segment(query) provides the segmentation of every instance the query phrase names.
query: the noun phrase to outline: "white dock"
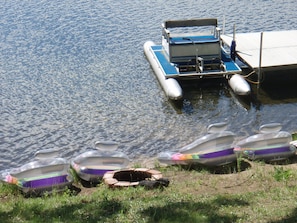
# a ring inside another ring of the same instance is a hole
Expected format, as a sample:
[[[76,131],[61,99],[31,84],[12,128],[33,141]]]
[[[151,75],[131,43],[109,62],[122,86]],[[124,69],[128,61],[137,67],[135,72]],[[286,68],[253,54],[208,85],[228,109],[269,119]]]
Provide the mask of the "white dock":
[[[297,69],[297,30],[291,30],[287,31],[276,31],[262,32],[262,54],[261,51],[261,32],[253,33],[236,33],[235,37],[236,43],[236,48],[237,56],[252,69],[258,69],[261,65],[261,69],[272,71],[274,70]],[[230,47],[233,38],[233,34],[228,35],[220,35],[224,43],[225,44]]]

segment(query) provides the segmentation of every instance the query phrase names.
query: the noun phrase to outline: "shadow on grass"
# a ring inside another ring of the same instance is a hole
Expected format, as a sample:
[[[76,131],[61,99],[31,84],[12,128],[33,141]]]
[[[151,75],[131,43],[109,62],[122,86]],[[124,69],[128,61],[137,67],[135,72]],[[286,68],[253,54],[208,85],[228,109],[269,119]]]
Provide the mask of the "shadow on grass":
[[[227,197],[225,196],[221,196],[216,199],[210,203],[210,202],[205,203],[201,202],[175,202],[169,203],[164,206],[154,207],[150,207],[142,211],[141,214],[147,221],[145,221],[149,223],[158,222],[162,223],[171,222],[190,222],[213,223],[222,222],[226,223],[230,222],[235,222],[240,218],[231,212],[228,214],[221,214],[219,210],[224,206],[230,207],[231,206],[248,206],[249,203],[240,199]]]
[[[81,189],[73,185],[69,185],[59,191],[54,189],[50,190],[33,190],[29,192],[25,193],[21,191],[20,192],[24,197],[25,198],[32,198],[43,197],[55,195],[66,193],[69,193],[69,195],[74,196],[78,195],[81,191]],[[11,186],[13,185],[8,185]]]
[[[249,162],[242,160],[241,160],[239,164],[237,161],[225,165],[219,166],[213,166],[215,167],[210,166],[206,166],[197,164],[193,164],[184,166],[181,166],[182,169],[187,170],[206,171],[213,174],[228,174],[241,172],[251,168],[251,164]]]
[[[86,181],[82,179],[78,179],[80,180],[78,181],[83,187],[87,188],[91,188],[96,187],[103,182],[101,181],[103,180],[93,181],[95,182],[91,181]]]
[[[293,212],[288,216],[285,218],[275,221],[271,221],[271,223],[296,223],[297,221],[297,208],[295,208]]]
[[[71,167],[70,170],[71,174],[74,179],[74,182],[80,183],[83,187],[88,188],[96,187],[100,184],[102,183],[102,177],[98,177],[98,179],[90,181],[87,181],[79,177],[79,176],[75,170]]]
[[[82,200],[78,203],[73,204],[69,204],[65,201],[61,206],[60,200],[56,206],[48,208],[48,204],[45,208],[40,206],[39,202],[32,204],[28,204],[26,205],[22,202],[14,204],[10,211],[0,211],[1,223],[24,222],[41,222],[45,223],[50,222],[104,222],[114,218],[119,212],[124,214],[129,210],[121,202],[114,200],[99,200],[101,201],[93,200]]]
[[[297,157],[296,155],[292,155],[292,156],[285,159],[274,161],[269,162],[265,162],[266,164],[273,165],[285,165],[296,164],[297,162]]]
[[[13,207],[8,211],[1,210],[0,213],[2,223],[22,222],[41,222],[45,223],[50,222],[116,222],[117,216],[120,215],[126,216],[129,212],[130,204],[111,199],[113,200],[102,199],[104,200],[80,200],[79,203],[70,204],[66,201],[58,203],[56,207],[54,203],[52,208],[47,205],[45,207],[40,207],[40,202],[32,203],[14,203]],[[219,196],[214,200],[203,202],[204,201],[190,202],[185,201],[177,202],[170,202],[163,206],[149,206],[148,208],[142,209],[139,213],[141,217],[145,219],[147,223],[158,222],[191,222],[212,223],[225,222],[223,223],[235,222],[240,218],[235,213],[224,211],[224,207],[228,208],[244,206],[249,206],[248,202],[243,200],[226,196]]]

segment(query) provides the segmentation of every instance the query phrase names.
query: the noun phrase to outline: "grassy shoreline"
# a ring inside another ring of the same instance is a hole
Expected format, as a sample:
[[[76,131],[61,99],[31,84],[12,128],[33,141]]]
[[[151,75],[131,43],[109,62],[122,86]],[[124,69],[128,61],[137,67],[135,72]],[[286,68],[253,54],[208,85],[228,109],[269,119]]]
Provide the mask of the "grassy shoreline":
[[[296,198],[297,190],[297,165],[295,161],[282,165],[274,165],[257,162],[244,161],[240,163],[242,170],[237,172],[238,164],[230,165],[223,170],[219,169],[209,169],[197,167],[186,169],[178,166],[166,167],[157,166],[153,169],[159,169],[164,176],[170,180],[170,186],[162,189],[147,190],[141,187],[117,189],[111,189],[102,183],[95,187],[89,188],[82,187],[79,183],[75,183],[76,188],[80,190],[77,194],[67,191],[62,194],[33,198],[24,198],[12,185],[0,184],[0,210],[1,222],[134,222],[205,222],[209,223],[222,222],[271,222],[275,223],[288,222],[297,222],[297,202]]]

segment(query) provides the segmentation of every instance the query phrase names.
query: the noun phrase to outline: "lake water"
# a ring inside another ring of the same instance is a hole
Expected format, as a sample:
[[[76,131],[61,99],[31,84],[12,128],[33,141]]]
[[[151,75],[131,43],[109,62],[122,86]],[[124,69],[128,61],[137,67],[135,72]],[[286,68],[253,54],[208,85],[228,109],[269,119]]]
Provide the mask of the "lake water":
[[[262,123],[279,122],[283,124],[283,129],[290,132],[297,131],[297,91],[295,87],[275,88],[268,90],[259,89],[257,95],[250,103],[243,103],[235,97],[225,84],[212,85],[199,83],[185,87],[185,96],[181,107],[177,107],[167,99],[143,53],[143,43],[149,39],[160,45],[161,40],[161,24],[164,20],[209,17],[217,17],[222,28],[225,17],[225,33],[231,33],[235,22],[237,32],[247,32],[297,29],[297,14],[295,0],[241,0],[188,1],[142,0],[135,1],[69,0],[62,1],[52,0],[15,0],[2,2],[0,9],[0,98],[1,108],[0,119],[0,170],[17,166],[30,160],[35,152],[40,149],[60,148],[63,157],[69,159],[93,146],[97,140],[112,140],[119,143],[119,149],[129,155],[134,160],[154,157],[161,151],[177,149],[191,142],[204,133],[208,124],[225,121],[229,122],[229,130],[233,131],[241,138],[254,133]]]

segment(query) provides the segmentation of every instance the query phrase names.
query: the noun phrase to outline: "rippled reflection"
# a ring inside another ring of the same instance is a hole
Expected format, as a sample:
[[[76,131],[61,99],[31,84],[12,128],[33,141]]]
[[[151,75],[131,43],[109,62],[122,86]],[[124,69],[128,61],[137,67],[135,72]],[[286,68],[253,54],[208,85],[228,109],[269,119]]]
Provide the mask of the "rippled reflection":
[[[68,158],[93,146],[96,140],[113,140],[119,142],[121,150],[127,153],[131,158],[152,157],[161,151],[170,149],[174,150],[192,141],[206,130],[207,125],[215,122],[230,121],[230,130],[237,133],[240,138],[257,130],[260,124],[272,121],[281,122],[287,131],[297,130],[297,111],[296,93],[288,92],[282,99],[263,90],[260,97],[260,101],[254,100],[245,104],[231,95],[229,88],[225,84],[185,86],[185,98],[181,105],[175,105],[167,100],[152,71],[143,53],[142,47],[145,41],[150,40],[161,43],[161,22],[167,19],[174,19],[200,17],[217,17],[222,25],[224,16],[226,21],[226,32],[232,32],[232,27],[235,22],[238,32],[242,32],[296,29],[297,14],[294,0],[278,1],[171,1],[131,1],[30,1],[17,0],[5,2],[0,9],[0,65],[1,85],[0,147],[1,155],[0,170],[27,162],[38,149],[60,148],[64,157]]]

